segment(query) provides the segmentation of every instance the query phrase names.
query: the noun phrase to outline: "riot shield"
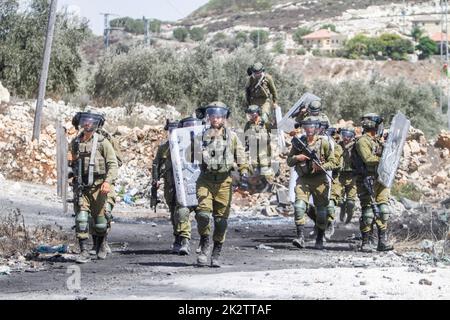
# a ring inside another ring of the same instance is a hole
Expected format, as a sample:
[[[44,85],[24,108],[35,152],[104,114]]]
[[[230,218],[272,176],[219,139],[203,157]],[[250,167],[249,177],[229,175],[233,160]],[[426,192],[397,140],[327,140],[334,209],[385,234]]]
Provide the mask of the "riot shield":
[[[391,188],[393,183],[403,150],[406,139],[409,131],[410,121],[399,111],[393,119],[389,132],[388,138],[385,144],[380,162],[378,166],[378,181],[387,188]]]
[[[275,116],[277,127],[277,140],[279,151],[280,153],[284,153],[286,150],[286,143],[285,139],[284,132],[281,128],[280,130],[280,124],[282,120],[282,112],[280,107],[278,105],[275,109]]]
[[[312,101],[322,100],[313,94],[309,93],[305,93],[292,107],[285,115],[278,124],[278,129],[288,133],[295,129],[295,121],[294,119],[298,114],[303,107],[307,107]]]
[[[194,206],[198,205],[198,201],[196,193],[196,183],[200,174],[200,163],[201,159],[197,159],[194,155],[194,150],[200,150],[201,146],[195,146],[196,141],[200,141],[194,138],[202,133],[206,126],[196,126],[194,127],[179,128],[172,131],[169,138],[171,157],[173,167],[173,171],[176,190],[177,201],[179,205],[186,207]]]
[[[68,144],[65,132],[65,130],[60,121],[57,121],[56,126],[56,146],[57,150],[56,154],[57,174],[57,196],[61,198],[63,203],[63,212],[67,214],[68,208],[67,202],[68,184],[68,161],[67,157],[68,149]]]

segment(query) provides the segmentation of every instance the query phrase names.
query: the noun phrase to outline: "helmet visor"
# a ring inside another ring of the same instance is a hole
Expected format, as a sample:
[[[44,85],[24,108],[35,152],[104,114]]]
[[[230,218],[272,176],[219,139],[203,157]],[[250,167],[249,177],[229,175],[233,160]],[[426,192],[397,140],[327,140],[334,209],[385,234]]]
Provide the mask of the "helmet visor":
[[[200,126],[202,125],[202,121],[200,120],[186,120],[188,121],[184,121],[181,123],[181,127],[189,127]]]
[[[351,139],[355,137],[355,133],[353,131],[345,130],[341,130],[340,134],[342,138],[344,138]]]
[[[79,123],[81,128],[83,128],[83,130],[88,132],[92,132],[98,129],[100,125],[102,118],[100,115],[92,114],[88,113],[85,113],[81,114]]]

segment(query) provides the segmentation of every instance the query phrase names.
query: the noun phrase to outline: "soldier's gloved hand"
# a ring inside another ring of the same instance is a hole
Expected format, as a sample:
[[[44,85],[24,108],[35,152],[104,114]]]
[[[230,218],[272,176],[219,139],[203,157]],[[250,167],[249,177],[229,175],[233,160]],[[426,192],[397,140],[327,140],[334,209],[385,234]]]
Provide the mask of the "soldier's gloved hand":
[[[107,195],[111,190],[111,186],[108,182],[104,182],[101,186],[101,190],[100,190],[103,195]]]
[[[249,188],[249,182],[248,175],[247,173],[243,173],[241,176],[240,181],[240,189],[244,190],[248,190]]]

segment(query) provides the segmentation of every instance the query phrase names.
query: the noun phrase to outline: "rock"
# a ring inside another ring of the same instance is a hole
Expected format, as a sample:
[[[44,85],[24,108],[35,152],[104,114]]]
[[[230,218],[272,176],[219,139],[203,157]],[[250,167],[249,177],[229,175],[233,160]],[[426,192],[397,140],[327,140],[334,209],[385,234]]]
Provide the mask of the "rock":
[[[420,247],[424,252],[431,253],[433,250],[433,241],[429,240],[430,239],[425,239],[420,243]]]
[[[9,275],[11,270],[10,267],[6,266],[0,266],[0,275]]]
[[[262,214],[266,216],[272,217],[274,216],[278,216],[278,211],[277,213],[276,207],[270,206],[265,206],[261,211]]]
[[[1,82],[0,83],[0,104],[3,103],[9,103],[10,101],[10,94],[8,90],[3,86]]]
[[[271,247],[263,244],[261,244],[257,246],[256,245],[256,249],[263,250],[271,250],[275,249]]]
[[[447,176],[448,176],[447,172],[443,171],[439,171],[433,178],[432,184],[435,185],[435,186],[442,183],[445,183],[446,179],[447,181]]]
[[[413,140],[408,142],[410,150],[412,155],[419,154],[421,153],[421,149],[420,145],[417,141]]]
[[[405,209],[410,210],[410,209],[414,209],[420,207],[420,203],[414,201],[403,197],[401,199],[400,197],[400,202],[404,205]]]
[[[432,281],[431,281],[427,279],[420,279],[419,282],[420,285],[426,285],[430,286],[432,285]]]
[[[129,128],[124,126],[118,126],[115,133],[114,134],[114,135],[118,135],[125,136],[129,134],[129,133],[133,130]]]
[[[450,132],[442,131],[441,132],[438,136],[434,147],[450,149]]]

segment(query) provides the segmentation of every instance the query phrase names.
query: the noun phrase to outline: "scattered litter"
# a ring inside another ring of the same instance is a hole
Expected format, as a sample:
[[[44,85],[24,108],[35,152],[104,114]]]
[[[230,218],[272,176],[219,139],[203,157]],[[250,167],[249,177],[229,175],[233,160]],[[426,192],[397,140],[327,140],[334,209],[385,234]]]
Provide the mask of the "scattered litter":
[[[67,245],[59,245],[55,246],[43,245],[39,245],[35,250],[36,252],[41,253],[68,253],[69,251],[69,246]]]
[[[420,281],[419,279],[419,284],[422,285],[427,285],[431,286],[432,284],[432,282],[430,280],[426,279],[421,279]]]
[[[0,275],[9,275],[11,271],[10,267],[6,266],[0,266]]]
[[[271,247],[263,244],[261,244],[257,246],[256,245],[256,249],[267,250],[271,250],[275,249]]]

